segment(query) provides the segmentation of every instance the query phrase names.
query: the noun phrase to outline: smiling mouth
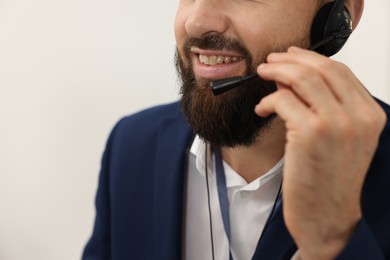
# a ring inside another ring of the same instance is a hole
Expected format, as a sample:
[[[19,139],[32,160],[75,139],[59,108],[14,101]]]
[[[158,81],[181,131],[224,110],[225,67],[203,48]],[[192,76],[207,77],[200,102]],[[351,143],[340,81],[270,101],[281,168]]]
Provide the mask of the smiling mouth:
[[[231,63],[241,61],[242,59],[242,57],[223,56],[210,56],[199,54],[199,60],[201,64],[205,65],[214,66],[214,65]]]

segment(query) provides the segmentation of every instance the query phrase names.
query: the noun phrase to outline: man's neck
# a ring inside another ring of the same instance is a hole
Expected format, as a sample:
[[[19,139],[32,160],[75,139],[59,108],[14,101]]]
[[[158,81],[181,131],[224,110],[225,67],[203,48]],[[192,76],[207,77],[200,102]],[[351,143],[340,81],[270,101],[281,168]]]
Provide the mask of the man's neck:
[[[285,143],[285,132],[284,123],[279,118],[275,118],[271,124],[270,129],[263,131],[254,144],[250,147],[230,148],[221,148],[222,157],[235,171],[249,183],[268,172],[283,156]]]

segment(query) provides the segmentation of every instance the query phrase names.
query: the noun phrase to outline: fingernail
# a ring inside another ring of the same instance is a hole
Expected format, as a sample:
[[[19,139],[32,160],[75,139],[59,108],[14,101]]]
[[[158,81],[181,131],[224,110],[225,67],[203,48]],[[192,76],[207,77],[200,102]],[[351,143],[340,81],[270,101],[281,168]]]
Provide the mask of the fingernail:
[[[259,65],[258,68],[258,69],[263,70],[267,67],[268,64],[267,63],[263,63]]]
[[[300,52],[305,51],[303,49],[295,46],[291,46],[288,50],[294,52]]]

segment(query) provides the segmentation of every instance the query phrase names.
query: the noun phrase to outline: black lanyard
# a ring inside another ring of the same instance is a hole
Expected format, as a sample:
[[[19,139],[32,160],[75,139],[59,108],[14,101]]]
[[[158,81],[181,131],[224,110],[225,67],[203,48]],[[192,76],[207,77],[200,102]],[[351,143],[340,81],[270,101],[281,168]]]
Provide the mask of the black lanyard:
[[[230,230],[230,221],[229,206],[225,174],[221,152],[219,147],[215,147],[214,151],[215,157],[215,164],[217,185],[218,195],[220,206],[221,214],[226,235],[228,239],[229,249],[229,260],[233,260],[232,255],[230,248],[231,241]],[[260,241],[272,218],[274,213],[275,209],[279,207],[281,203],[281,191],[282,183],[281,183],[276,197],[273,206],[262,231],[259,241]]]
[[[227,190],[225,174],[223,163],[220,150],[217,146],[214,152],[215,152],[215,165],[216,171],[217,187],[220,206],[223,223],[226,235],[227,235],[229,248],[229,259],[232,260],[232,256],[230,248],[231,241],[230,236],[230,221],[229,206]]]

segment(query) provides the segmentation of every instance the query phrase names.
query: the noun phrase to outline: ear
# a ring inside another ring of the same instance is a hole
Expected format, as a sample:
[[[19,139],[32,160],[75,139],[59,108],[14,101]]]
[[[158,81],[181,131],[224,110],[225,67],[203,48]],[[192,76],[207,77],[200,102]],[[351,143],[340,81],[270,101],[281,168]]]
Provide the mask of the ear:
[[[350,13],[352,21],[352,26],[353,30],[355,29],[359,22],[363,12],[364,6],[364,0],[345,0],[345,4],[347,8]]]

